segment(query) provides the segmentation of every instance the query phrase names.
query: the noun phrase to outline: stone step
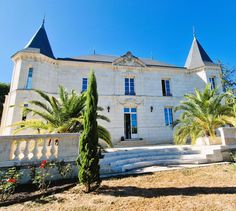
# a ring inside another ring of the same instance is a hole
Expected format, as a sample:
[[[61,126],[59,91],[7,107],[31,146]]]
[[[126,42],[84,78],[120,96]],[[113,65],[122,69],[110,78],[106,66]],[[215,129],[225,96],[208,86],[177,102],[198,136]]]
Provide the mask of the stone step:
[[[191,160],[206,159],[206,155],[205,155],[199,154],[201,155],[180,155],[182,156],[176,155],[170,155],[152,156],[148,156],[138,157],[126,159],[119,160],[107,163],[103,163],[103,162],[100,164],[105,165],[110,164],[111,166],[122,165],[126,164],[135,163],[140,161],[144,161],[161,160],[167,160],[176,159],[187,160]]]
[[[116,144],[115,147],[132,147],[143,146],[147,146],[154,145],[148,141],[144,140],[127,140],[127,139],[124,141],[122,141]]]
[[[100,161],[101,170],[101,174],[114,174],[129,171],[136,169],[154,166],[167,166],[191,164],[202,164],[214,162],[218,162],[223,161],[222,152],[221,146],[206,146],[202,147],[188,146],[175,146],[158,146],[136,147],[118,148],[108,149],[106,153],[103,153],[104,157]]]
[[[112,152],[103,153],[104,157],[108,158],[117,157],[117,158],[121,157],[125,155],[126,156],[130,155],[131,156],[139,154],[154,154],[158,155],[169,154],[199,154],[203,151],[199,150],[186,149],[172,148],[162,148],[160,149],[133,149],[121,150]]]
[[[132,163],[127,164],[123,165],[113,166],[104,166],[100,169],[100,173],[103,174],[109,174],[120,173],[130,171],[136,169],[153,166],[164,166],[190,164],[201,164],[208,163],[208,160],[206,159],[191,160],[187,159],[184,160],[180,159],[170,159],[166,160],[153,160],[143,161]]]
[[[192,160],[187,160],[174,159],[170,160],[161,160],[149,161],[139,162],[131,164],[123,165],[121,170],[123,170],[120,172],[123,172],[135,169],[140,168],[146,167],[159,165],[162,166],[172,165],[193,164],[200,164],[207,163],[207,159],[203,159],[194,161]]]
[[[128,154],[128,153],[117,156],[107,157],[106,156],[102,159],[100,161],[100,165],[106,165],[110,164],[115,165],[119,163],[131,162],[136,160],[145,159],[152,159],[150,160],[157,159],[173,159],[171,158],[180,159],[189,159],[189,158],[193,159],[202,158],[206,158],[206,155],[204,154],[198,154],[178,153],[166,154],[168,153],[160,154],[154,152],[152,153],[146,153],[132,154]]]

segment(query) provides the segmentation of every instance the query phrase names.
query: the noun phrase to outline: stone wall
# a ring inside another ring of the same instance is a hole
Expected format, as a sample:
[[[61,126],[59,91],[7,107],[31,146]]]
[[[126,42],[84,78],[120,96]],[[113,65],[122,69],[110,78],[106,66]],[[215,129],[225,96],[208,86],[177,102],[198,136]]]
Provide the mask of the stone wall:
[[[124,116],[123,107],[137,107],[138,138],[141,138],[151,142],[164,143],[172,143],[173,129],[169,126],[165,126],[164,113],[164,107],[176,107],[183,98],[184,94],[193,92],[194,88],[203,89],[208,82],[208,78],[214,75],[218,79],[215,81],[222,91],[221,86],[220,77],[221,71],[219,67],[214,67],[215,69],[204,67],[191,71],[184,68],[166,67],[162,66],[143,67],[121,66],[114,66],[110,63],[81,62],[57,60],[51,59],[36,52],[19,52],[13,58],[15,63],[10,92],[6,99],[2,122],[2,134],[9,135],[13,133],[12,124],[21,120],[22,116],[20,106],[29,101],[35,99],[39,99],[32,90],[25,89],[29,67],[33,67],[33,75],[32,88],[42,90],[52,95],[57,95],[59,85],[63,85],[68,90],[74,89],[80,94],[82,86],[82,77],[88,77],[90,69],[94,70],[97,80],[99,99],[99,105],[104,108],[103,114],[107,116],[111,121],[111,123],[99,122],[109,130],[112,136],[112,140],[114,144],[118,143],[124,134]],[[124,77],[135,77],[135,96],[124,96]],[[161,79],[170,79],[171,89],[172,96],[162,96]],[[178,117],[179,113],[175,113],[174,120]],[[110,112],[106,111],[108,106],[110,107]],[[27,135],[33,131],[26,131]],[[152,106],[154,111],[149,111]],[[10,106],[17,105],[14,107]]]
[[[219,128],[219,129],[221,136],[222,145],[226,145],[230,146],[231,145],[235,145],[236,147],[236,128],[232,127],[221,127],[223,128]]]

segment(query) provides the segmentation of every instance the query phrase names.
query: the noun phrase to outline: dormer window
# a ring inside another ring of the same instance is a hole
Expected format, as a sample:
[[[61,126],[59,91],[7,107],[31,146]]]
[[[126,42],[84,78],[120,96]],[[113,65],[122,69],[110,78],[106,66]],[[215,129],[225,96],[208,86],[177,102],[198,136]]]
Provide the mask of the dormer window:
[[[211,86],[211,90],[215,89],[216,87],[215,77],[210,77],[209,80]]]
[[[125,95],[135,95],[134,78],[125,78]]]
[[[170,86],[170,80],[168,79],[163,79],[162,82],[162,90],[163,96],[172,96]]]
[[[32,82],[33,72],[33,68],[29,68],[27,80],[26,85],[26,89],[32,89]]]

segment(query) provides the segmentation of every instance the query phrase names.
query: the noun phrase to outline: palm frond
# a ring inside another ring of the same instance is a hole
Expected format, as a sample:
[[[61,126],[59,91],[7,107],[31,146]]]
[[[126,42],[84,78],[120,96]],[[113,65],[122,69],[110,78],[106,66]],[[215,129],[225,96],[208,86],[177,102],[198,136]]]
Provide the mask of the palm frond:
[[[191,139],[191,142],[194,143],[198,137],[205,136],[210,136],[211,138],[215,138],[215,130],[219,127],[223,126],[227,123],[230,124],[234,124],[232,117],[232,108],[223,102],[228,95],[224,93],[219,94],[216,89],[211,90],[209,83],[202,92],[195,88],[195,94],[186,94],[185,97],[187,101],[181,101],[180,105],[175,108],[175,111],[182,111],[180,117],[174,122],[173,127],[175,128],[174,137],[174,142],[178,144],[186,143],[187,140]],[[235,109],[236,112],[236,106]]]
[[[107,129],[100,125],[98,125],[98,134],[99,138],[106,142],[106,144],[110,147],[112,147],[111,137],[109,131]]]

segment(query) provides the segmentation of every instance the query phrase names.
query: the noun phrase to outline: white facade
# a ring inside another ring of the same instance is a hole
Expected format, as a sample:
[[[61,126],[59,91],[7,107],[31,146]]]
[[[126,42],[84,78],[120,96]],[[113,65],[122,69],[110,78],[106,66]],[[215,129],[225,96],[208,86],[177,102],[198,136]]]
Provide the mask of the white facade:
[[[110,131],[112,138],[114,144],[120,141],[121,137],[134,139],[143,139],[155,143],[172,143],[173,130],[171,125],[166,125],[164,110],[166,108],[172,108],[178,105],[186,93],[194,92],[194,88],[204,89],[206,84],[210,82],[210,78],[214,78],[215,85],[222,91],[221,78],[221,68],[213,63],[203,61],[203,64],[198,67],[191,68],[190,60],[187,67],[176,67],[148,59],[143,59],[135,57],[129,52],[122,56],[118,57],[99,55],[92,55],[70,59],[55,59],[43,54],[40,49],[27,47],[23,50],[16,53],[12,58],[14,62],[14,67],[10,91],[5,102],[1,126],[2,134],[11,135],[15,129],[9,126],[14,123],[22,120],[21,108],[17,106],[12,107],[12,105],[24,105],[29,101],[35,99],[39,100],[38,95],[31,89],[39,89],[53,95],[57,95],[59,85],[63,85],[68,90],[75,89],[79,94],[82,90],[82,79],[88,77],[90,69],[94,70],[97,81],[99,100],[99,106],[104,108],[103,113],[110,119],[110,123],[99,122]],[[125,78],[133,79],[134,85],[134,92],[129,95],[125,92]],[[163,91],[162,80],[168,80],[170,85],[170,96],[163,96]],[[32,77],[32,86],[29,88],[27,84],[30,69],[33,70]],[[137,129],[132,131],[132,121],[136,116]],[[123,108],[136,108],[136,112],[125,112]],[[194,42],[198,42],[194,38],[193,44],[190,52],[193,58]],[[179,115],[173,112],[173,120]],[[130,122],[125,121],[125,118],[130,118]]]

